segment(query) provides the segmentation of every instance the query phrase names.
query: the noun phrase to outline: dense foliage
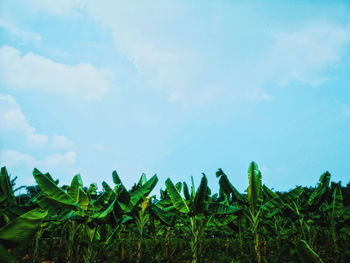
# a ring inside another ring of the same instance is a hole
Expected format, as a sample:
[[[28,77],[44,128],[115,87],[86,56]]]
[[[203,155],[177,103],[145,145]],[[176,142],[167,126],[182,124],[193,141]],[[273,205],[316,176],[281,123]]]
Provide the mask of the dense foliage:
[[[240,193],[233,185],[226,174],[220,168],[216,173],[220,187],[218,193],[212,193],[204,173],[197,189],[192,178],[190,187],[186,182],[173,183],[170,178],[165,181],[165,190],[161,190],[159,198],[150,194],[159,180],[156,175],[147,180],[145,173],[130,190],[126,189],[117,173],[112,173],[114,187],[102,182],[103,190],[99,192],[95,183],[88,187],[84,186],[80,174],[74,175],[70,185],[59,186],[58,180],[53,179],[49,173],[44,174],[35,168],[33,174],[38,185],[27,187],[27,194],[16,195],[15,182],[16,178],[11,178],[4,166],[1,170],[0,181],[0,262],[131,262],[270,262],[350,262],[350,183],[345,188],[339,183],[330,182],[331,175],[327,172],[322,174],[315,188],[297,187],[287,192],[275,192],[262,183],[262,176],[256,163],[252,162],[248,169],[248,187],[246,193]]]

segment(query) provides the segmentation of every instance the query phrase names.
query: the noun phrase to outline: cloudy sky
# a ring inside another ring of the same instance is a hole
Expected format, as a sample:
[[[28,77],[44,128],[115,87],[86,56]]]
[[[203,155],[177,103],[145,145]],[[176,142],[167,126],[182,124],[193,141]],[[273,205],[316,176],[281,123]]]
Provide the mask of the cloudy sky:
[[[63,183],[68,183],[75,173],[81,173],[85,183],[111,181],[111,172],[116,169],[128,187],[137,180],[142,171],[152,175],[157,172],[161,186],[167,177],[177,180],[188,180],[192,174],[198,182],[202,172],[206,173],[212,186],[216,185],[215,171],[221,167],[242,192],[247,186],[246,170],[250,161],[255,160],[263,171],[263,182],[277,190],[286,190],[297,185],[315,185],[321,173],[327,170],[332,173],[334,181],[349,182],[350,144],[350,1],[286,1],[182,0],[124,1],[60,0],[5,0],[0,2],[0,163],[7,166],[11,174],[18,177],[18,184],[33,184],[31,173],[34,167],[49,172]]]

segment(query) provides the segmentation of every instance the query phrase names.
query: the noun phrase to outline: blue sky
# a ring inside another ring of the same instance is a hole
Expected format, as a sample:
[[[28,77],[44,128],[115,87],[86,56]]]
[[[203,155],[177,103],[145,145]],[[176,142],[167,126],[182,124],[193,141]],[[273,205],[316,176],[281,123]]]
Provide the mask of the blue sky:
[[[278,190],[287,190],[297,185],[315,185],[321,173],[327,170],[331,172],[333,181],[349,182],[350,134],[350,1],[180,1],[107,1],[73,0],[52,1],[46,0],[5,0],[0,3],[0,163],[8,167],[10,173],[17,176],[19,185],[34,183],[31,173],[34,167],[49,172],[63,183],[68,183],[75,173],[81,173],[85,183],[111,181],[111,172],[116,168],[127,186],[137,181],[142,171],[149,175],[158,174],[161,187],[167,177],[188,182],[191,174],[198,182],[202,172],[207,173],[211,187],[216,188],[215,170],[222,168],[241,192],[247,187],[246,171],[250,161],[255,160],[262,170],[264,183]]]

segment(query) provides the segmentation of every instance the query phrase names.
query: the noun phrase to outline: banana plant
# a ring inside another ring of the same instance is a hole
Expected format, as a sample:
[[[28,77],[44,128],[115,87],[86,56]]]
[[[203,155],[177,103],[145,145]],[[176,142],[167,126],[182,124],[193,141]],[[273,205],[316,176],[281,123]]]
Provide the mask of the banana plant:
[[[114,190],[116,197],[116,209],[123,212],[124,219],[130,218],[136,226],[138,231],[137,254],[137,262],[141,262],[143,254],[143,241],[145,232],[145,228],[148,223],[150,218],[150,214],[149,209],[151,202],[152,198],[148,197],[156,185],[158,181],[157,175],[152,176],[148,181],[146,174],[142,174],[138,183],[133,186],[129,191],[127,191],[120,178],[117,172],[113,170],[112,176],[113,180],[116,185]],[[124,240],[122,240],[120,249],[121,249],[123,255],[125,255],[125,251]],[[127,220],[129,224],[131,220]]]
[[[192,191],[191,196],[188,192],[188,187],[184,186],[184,192],[185,198],[182,197],[179,191],[179,184],[177,188],[173,183],[169,177],[165,182],[167,193],[171,201],[171,205],[181,214],[179,218],[183,218],[188,222],[187,224],[191,237],[192,263],[196,263],[199,262],[200,242],[205,232],[207,226],[213,217],[217,215],[234,214],[239,210],[236,207],[221,203],[212,201],[209,196],[208,180],[204,173],[197,191],[194,191],[194,183],[192,183]],[[167,208],[171,212],[171,207]],[[162,210],[166,209],[164,206]]]

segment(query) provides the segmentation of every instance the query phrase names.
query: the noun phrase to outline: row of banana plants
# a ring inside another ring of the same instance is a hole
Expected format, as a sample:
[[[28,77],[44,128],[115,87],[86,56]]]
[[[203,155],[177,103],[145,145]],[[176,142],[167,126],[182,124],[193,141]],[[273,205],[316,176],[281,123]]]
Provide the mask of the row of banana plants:
[[[219,186],[219,193],[213,193],[209,187],[207,177],[203,174],[197,188],[192,177],[190,184],[183,182],[174,183],[169,177],[165,182],[164,190],[160,190],[159,198],[151,193],[158,182],[157,174],[148,179],[144,173],[128,191],[116,171],[112,172],[113,186],[102,181],[102,190],[98,190],[97,185],[84,186],[81,176],[76,174],[69,185],[59,186],[59,181],[54,179],[50,174],[34,169],[33,175],[37,185],[26,187],[27,194],[16,194],[15,179],[11,177],[5,167],[1,168],[0,181],[0,262],[96,262],[186,262],[190,263],[211,262],[319,262],[350,262],[350,187],[342,187],[340,183],[330,182],[331,175],[327,172],[322,174],[317,185],[310,188],[299,186],[287,192],[275,192],[262,183],[262,175],[256,163],[252,162],[248,169],[248,186],[246,192],[242,193],[235,188],[226,174],[220,168],[216,173]]]

